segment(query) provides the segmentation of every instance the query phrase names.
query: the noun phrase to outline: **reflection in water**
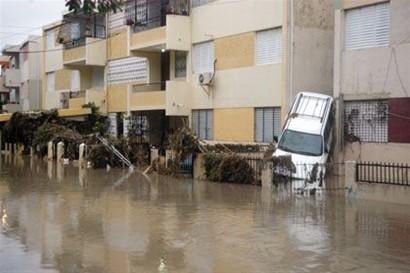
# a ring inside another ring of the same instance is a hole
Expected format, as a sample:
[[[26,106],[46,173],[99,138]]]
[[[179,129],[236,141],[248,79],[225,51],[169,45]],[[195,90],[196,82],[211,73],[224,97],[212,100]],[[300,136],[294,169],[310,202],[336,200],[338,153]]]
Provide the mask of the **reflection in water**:
[[[351,203],[340,197],[325,195],[314,197],[292,196],[264,191],[259,187],[211,183],[154,176],[148,178],[140,174],[121,170],[102,171],[77,168],[39,160],[3,158],[0,173],[0,272],[220,272],[406,272],[410,265],[410,211],[405,207],[378,203],[360,202]]]

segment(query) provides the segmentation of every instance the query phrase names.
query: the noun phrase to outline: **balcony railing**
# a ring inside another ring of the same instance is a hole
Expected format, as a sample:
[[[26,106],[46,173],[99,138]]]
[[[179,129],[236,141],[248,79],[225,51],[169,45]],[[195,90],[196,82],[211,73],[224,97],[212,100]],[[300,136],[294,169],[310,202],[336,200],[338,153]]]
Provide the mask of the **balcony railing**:
[[[144,84],[138,84],[132,85],[132,91],[138,93],[136,92],[141,92],[160,91],[165,91],[166,87],[166,81],[162,81],[160,82],[156,82]]]
[[[58,37],[58,42],[64,45],[66,49],[80,46],[84,46],[87,38],[91,38],[106,39],[106,31],[105,20],[103,16],[91,15],[93,16],[77,15],[70,14],[64,17],[64,23],[59,32]]]
[[[61,93],[61,108],[66,109],[70,108],[69,107],[69,105],[70,99],[83,98],[85,98],[86,91],[84,90],[80,90],[82,91],[73,91],[65,92]]]
[[[127,1],[125,9],[125,23],[128,25],[133,26],[133,31],[138,32],[147,30],[158,27],[165,26],[166,24],[166,15],[176,15],[189,16],[190,12],[190,0],[131,0]]]

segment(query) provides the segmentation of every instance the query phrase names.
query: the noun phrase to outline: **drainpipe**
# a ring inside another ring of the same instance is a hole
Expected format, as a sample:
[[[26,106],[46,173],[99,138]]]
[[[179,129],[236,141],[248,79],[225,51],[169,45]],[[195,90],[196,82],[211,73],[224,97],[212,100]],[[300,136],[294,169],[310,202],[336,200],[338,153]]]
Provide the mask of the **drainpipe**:
[[[290,48],[289,55],[290,53],[289,60],[289,94],[287,102],[288,103],[288,107],[290,107],[293,95],[293,74],[294,46],[294,0],[290,0],[290,21],[289,40]]]

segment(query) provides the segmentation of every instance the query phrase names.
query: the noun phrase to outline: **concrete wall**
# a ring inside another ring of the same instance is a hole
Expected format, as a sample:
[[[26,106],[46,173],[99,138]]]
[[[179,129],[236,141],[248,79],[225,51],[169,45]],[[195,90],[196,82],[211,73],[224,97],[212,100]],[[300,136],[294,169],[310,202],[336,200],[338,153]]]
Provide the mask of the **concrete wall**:
[[[266,0],[244,0],[240,1],[220,0],[209,4],[193,8],[191,13],[192,25],[192,43],[197,43],[209,40],[232,35],[266,29],[282,25],[282,11],[286,1],[282,0],[264,1]]]
[[[307,1],[301,0],[293,0],[293,8],[289,7],[289,18],[294,21],[288,26],[290,38],[288,52],[290,61],[289,66],[290,71],[288,77],[289,82],[286,94],[286,104],[284,108],[287,110],[294,97],[298,92],[305,91],[310,91],[333,95],[333,77],[334,23],[334,14],[333,1],[323,0],[311,0]]]
[[[162,26],[164,27],[159,27],[151,29],[144,31],[133,33],[131,34],[130,45],[131,50],[137,49],[141,49],[149,47],[157,46],[158,45],[165,44],[166,42],[166,26]]]
[[[86,46],[79,46],[81,47],[76,47],[68,49],[64,49],[63,52],[63,59],[64,63],[69,63],[81,61],[85,61],[86,55]]]
[[[128,85],[126,84],[118,84],[116,85],[111,85],[107,87],[107,98],[108,102],[107,107],[107,111],[111,113],[112,112],[127,112],[128,110]]]
[[[214,140],[233,141],[253,142],[254,138],[254,108],[236,108],[234,109],[215,109],[213,114],[214,116]]]
[[[364,161],[384,162],[403,163],[410,163],[410,144],[392,143],[357,143],[346,143],[344,148],[344,152],[345,160]]]
[[[107,56],[108,60],[121,58],[129,56],[128,55],[128,28],[127,28],[120,31],[122,32],[117,32],[111,35],[107,40],[107,52],[108,52]]]
[[[131,92],[130,95],[130,111],[134,111],[153,110],[165,109],[165,91],[152,91],[148,92]]]
[[[252,32],[231,36],[226,37],[215,40],[215,57],[217,61],[216,66],[216,70],[221,70],[237,68],[251,66],[253,66],[255,62],[255,34],[256,33]]]
[[[107,49],[107,43],[105,39],[87,38],[86,41],[86,62],[88,65],[105,66],[106,61]]]
[[[167,24],[166,29],[166,49],[171,50],[180,50],[189,51],[191,47],[191,24],[189,16],[167,15],[166,20]]]

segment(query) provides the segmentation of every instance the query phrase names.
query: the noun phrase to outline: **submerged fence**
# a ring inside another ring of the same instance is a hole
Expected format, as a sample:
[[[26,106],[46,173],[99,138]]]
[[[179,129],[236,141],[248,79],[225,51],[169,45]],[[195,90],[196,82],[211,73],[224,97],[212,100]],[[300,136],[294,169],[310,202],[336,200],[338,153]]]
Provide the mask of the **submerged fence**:
[[[358,162],[356,166],[356,181],[361,182],[375,183],[384,184],[399,185],[410,186],[410,167],[408,164],[388,163],[362,162]]]

